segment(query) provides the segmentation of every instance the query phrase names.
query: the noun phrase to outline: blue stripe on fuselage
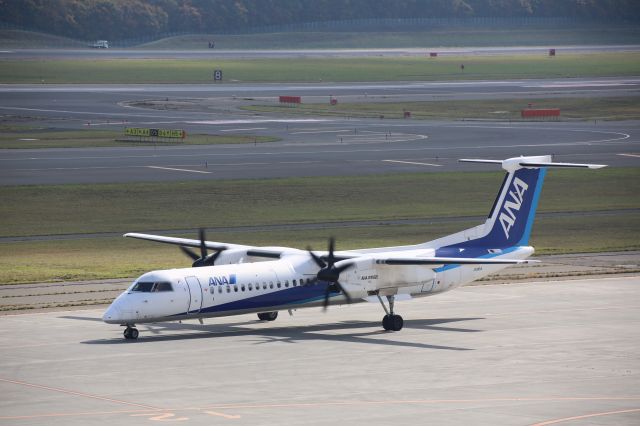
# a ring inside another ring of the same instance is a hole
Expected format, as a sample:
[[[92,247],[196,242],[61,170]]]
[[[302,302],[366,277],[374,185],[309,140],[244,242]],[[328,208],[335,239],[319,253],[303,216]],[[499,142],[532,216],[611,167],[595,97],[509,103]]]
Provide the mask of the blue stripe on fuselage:
[[[325,296],[326,288],[328,284],[325,282],[319,282],[315,284],[293,287],[232,301],[230,302],[203,308],[198,312],[194,311],[189,312],[189,314],[205,313],[212,313],[256,309],[263,309],[267,310],[272,307],[278,306],[303,304],[316,301],[323,300]],[[330,292],[331,297],[341,294],[336,292]],[[175,316],[183,316],[187,313],[182,313]],[[244,294],[249,293],[252,291],[245,291]]]

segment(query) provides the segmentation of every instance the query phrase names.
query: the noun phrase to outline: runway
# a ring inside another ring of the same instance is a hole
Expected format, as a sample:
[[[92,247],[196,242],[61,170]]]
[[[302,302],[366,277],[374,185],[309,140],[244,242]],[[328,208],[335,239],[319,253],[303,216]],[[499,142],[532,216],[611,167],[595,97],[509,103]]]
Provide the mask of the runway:
[[[244,105],[276,102],[278,94],[300,94],[307,102],[323,102],[333,95],[346,102],[371,102],[458,99],[485,99],[528,96],[637,96],[640,88],[640,78],[604,78],[599,79],[484,81],[413,83],[287,84],[159,85],[0,85],[0,111],[8,122],[62,129],[121,129],[126,126],[142,127],[183,128],[189,133],[261,135],[279,138],[281,142],[255,145],[165,146],[120,147],[81,149],[0,150],[0,185],[88,183],[252,178],[256,179],[295,176],[354,175],[381,173],[468,170],[488,170],[481,166],[458,165],[457,159],[470,156],[500,159],[520,155],[554,154],[558,160],[603,163],[615,166],[638,166],[638,122],[557,122],[437,121],[311,117],[280,114],[258,114],[238,109]],[[185,100],[193,103],[182,110],[140,108],[139,102],[151,99],[170,101]]]
[[[415,424],[474,424],[528,425],[569,424],[631,425],[640,422],[639,364],[640,321],[640,276],[468,287],[435,297],[398,303],[397,310],[405,317],[405,330],[392,334],[380,330],[382,310],[378,304],[360,304],[331,309],[325,315],[318,309],[296,311],[292,317],[283,312],[275,323],[258,323],[252,315],[198,322],[168,323],[140,327],[142,337],[134,344],[123,341],[120,328],[100,322],[101,310],[31,314],[0,317],[0,337],[3,347],[0,383],[0,424],[86,425],[113,422],[120,424],[153,424],[157,421],[179,421],[185,424],[318,424],[339,423],[360,425]]]

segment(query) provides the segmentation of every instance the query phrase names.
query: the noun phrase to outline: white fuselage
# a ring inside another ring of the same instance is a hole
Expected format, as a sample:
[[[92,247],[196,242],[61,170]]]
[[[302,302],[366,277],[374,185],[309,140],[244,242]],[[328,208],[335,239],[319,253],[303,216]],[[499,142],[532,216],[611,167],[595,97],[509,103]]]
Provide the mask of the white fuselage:
[[[247,263],[236,263],[216,266],[165,270],[150,272],[141,276],[115,300],[103,316],[104,322],[118,324],[131,324],[255,313],[322,306],[328,283],[314,280],[318,269],[305,251],[276,260]],[[452,265],[435,269],[427,266],[394,266],[377,264],[366,257],[355,262],[355,266],[340,276],[340,281],[351,297],[353,302],[359,302],[375,294],[382,296],[410,295],[415,297],[427,296],[450,290],[504,268],[507,265]],[[507,253],[496,255],[495,259],[525,259],[533,253],[533,247],[516,247]],[[333,292],[330,298],[330,304],[343,304],[347,300],[341,293]],[[164,283],[163,291],[155,291],[151,284]],[[389,248],[393,252],[409,253],[401,247]],[[421,249],[427,255],[432,255],[433,249]],[[411,250],[412,255],[421,255],[415,250]]]

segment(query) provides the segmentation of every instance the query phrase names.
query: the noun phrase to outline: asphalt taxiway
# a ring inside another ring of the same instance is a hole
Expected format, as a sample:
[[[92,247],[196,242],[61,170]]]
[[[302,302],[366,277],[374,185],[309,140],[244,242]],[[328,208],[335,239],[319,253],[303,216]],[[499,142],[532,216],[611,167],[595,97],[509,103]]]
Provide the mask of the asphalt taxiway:
[[[189,133],[273,136],[281,142],[254,145],[164,146],[157,144],[143,146],[79,149],[0,150],[0,185],[120,182],[342,175],[382,173],[462,170],[455,160],[464,157],[506,158],[519,155],[554,154],[558,160],[603,163],[615,166],[637,166],[640,123],[636,122],[541,122],[404,120],[392,119],[357,119],[350,117],[312,117],[277,113],[259,114],[239,109],[245,105],[277,103],[277,95],[296,94],[309,102],[323,102],[334,96],[346,102],[406,102],[418,100],[473,99],[538,96],[562,97],[637,96],[640,91],[640,78],[596,78],[589,79],[512,80],[492,81],[366,83],[172,85],[0,85],[0,109],[5,123],[61,129],[100,129],[121,130],[125,127],[182,128]],[[474,170],[474,166],[465,165],[464,170]]]
[[[274,323],[260,323],[251,315],[205,321],[204,326],[192,321],[141,326],[141,338],[134,343],[123,340],[120,328],[100,322],[101,310],[14,315],[0,318],[0,340],[2,347],[0,386],[0,424],[22,425],[153,424],[159,421],[178,421],[184,424],[312,424],[397,425],[432,424],[529,425],[569,424],[632,425],[640,422],[640,313],[640,276],[599,279],[466,287],[442,295],[399,303],[396,309],[406,318],[403,331],[391,334],[380,329],[381,307],[375,304],[361,304],[334,308],[323,314],[320,309],[296,311],[292,317],[283,312]]]

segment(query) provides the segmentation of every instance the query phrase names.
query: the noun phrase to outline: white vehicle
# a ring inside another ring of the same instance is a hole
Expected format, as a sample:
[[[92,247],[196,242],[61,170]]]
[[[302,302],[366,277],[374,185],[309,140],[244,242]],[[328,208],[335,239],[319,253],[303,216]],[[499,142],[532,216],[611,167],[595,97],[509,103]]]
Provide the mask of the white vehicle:
[[[93,48],[102,48],[107,49],[109,48],[109,44],[107,40],[98,40],[90,46]]]
[[[125,325],[124,338],[135,339],[140,335],[134,324],[197,319],[254,313],[263,321],[274,321],[280,311],[367,301],[380,302],[385,312],[382,325],[386,331],[400,331],[403,327],[403,318],[394,311],[394,301],[439,294],[498,271],[512,264],[525,263],[535,250],[527,245],[547,167],[570,167],[601,168],[605,165],[554,163],[550,156],[514,157],[506,160],[459,160],[465,162],[498,163],[508,172],[486,222],[475,227],[432,241],[416,245],[343,251],[334,251],[334,240],[330,239],[328,252],[308,251],[283,247],[257,247],[206,241],[202,229],[198,240],[132,233],[124,236],[177,245],[194,260],[191,268],[155,271],[144,274],[114,300],[103,316],[105,323]],[[200,247],[199,255],[186,247]]]

